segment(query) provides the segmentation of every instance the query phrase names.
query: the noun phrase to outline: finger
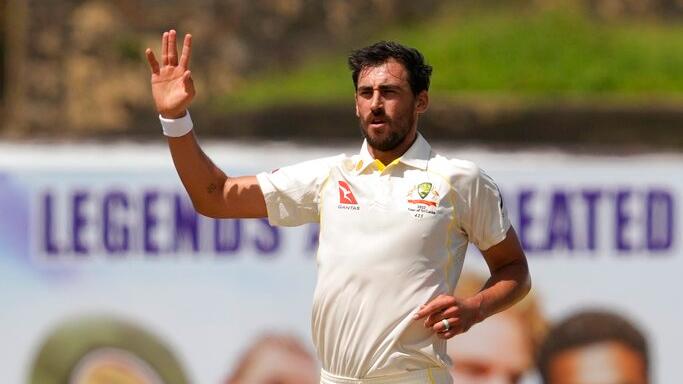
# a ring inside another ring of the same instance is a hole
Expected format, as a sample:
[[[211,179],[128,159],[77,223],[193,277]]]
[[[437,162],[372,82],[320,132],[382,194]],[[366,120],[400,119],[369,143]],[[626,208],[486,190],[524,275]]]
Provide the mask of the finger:
[[[448,318],[447,320],[449,324],[448,330],[442,320],[434,324],[431,328],[435,333],[440,334],[450,332],[454,332],[459,333],[461,330],[461,322],[456,318]]]
[[[191,89],[193,92],[194,83],[193,85],[193,80],[191,76],[191,71],[188,70],[184,72],[182,80],[186,90],[190,91]]]
[[[424,326],[428,328],[433,326],[437,321],[440,321],[445,318],[443,315],[443,311],[439,311],[439,312],[429,314],[426,318],[424,322]]]
[[[176,41],[176,31],[172,29],[169,33],[168,44],[169,60],[169,64],[172,66],[177,66],[178,62],[177,50]]]
[[[168,50],[168,38],[169,34],[168,32],[164,32],[162,36],[162,64],[165,66],[169,65]]]
[[[438,311],[441,311],[448,307],[456,304],[455,299],[451,296],[441,295],[436,298],[427,304],[422,308],[414,315],[414,319],[419,319],[429,315]]]
[[[449,331],[441,333],[437,333],[436,336],[442,339],[449,339],[461,333],[455,330],[449,330]]]
[[[153,73],[155,74],[159,74],[160,68],[159,69],[159,64],[157,61],[153,52],[150,48],[147,48],[145,52],[147,60]]]
[[[442,296],[437,296],[436,298],[429,302],[420,306],[419,310],[414,314],[414,319],[419,319],[429,315],[433,313],[434,309],[438,304],[440,302],[443,300]]]
[[[430,314],[425,321],[425,327],[430,327],[444,319],[456,317],[460,309],[456,306],[451,306],[442,311],[435,313]]]
[[[191,52],[191,41],[192,37],[190,34],[186,34],[184,39],[182,51],[180,60],[179,62],[179,66],[184,69],[188,68]]]

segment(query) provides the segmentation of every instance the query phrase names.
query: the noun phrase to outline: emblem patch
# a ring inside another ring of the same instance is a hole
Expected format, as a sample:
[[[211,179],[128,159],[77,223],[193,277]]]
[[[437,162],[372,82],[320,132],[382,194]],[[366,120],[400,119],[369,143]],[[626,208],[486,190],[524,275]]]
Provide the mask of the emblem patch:
[[[426,216],[431,216],[436,215],[439,197],[439,193],[434,188],[432,183],[428,182],[422,182],[411,188],[407,195],[408,210],[415,218],[422,218]]]
[[[420,197],[424,199],[428,195],[432,188],[432,184],[428,182],[423,182],[425,183],[422,183],[417,186],[417,190]]]

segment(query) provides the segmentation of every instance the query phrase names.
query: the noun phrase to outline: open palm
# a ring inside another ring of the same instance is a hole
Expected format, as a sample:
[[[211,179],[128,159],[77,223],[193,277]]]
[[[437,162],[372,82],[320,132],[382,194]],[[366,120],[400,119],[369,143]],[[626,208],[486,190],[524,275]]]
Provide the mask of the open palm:
[[[191,52],[191,35],[185,35],[182,52],[179,60],[176,45],[176,30],[171,30],[162,34],[162,65],[160,66],[156,59],[152,50],[148,48],[145,53],[152,72],[151,79],[152,93],[157,111],[165,118],[177,118],[183,116],[195,94],[195,89],[188,66]]]

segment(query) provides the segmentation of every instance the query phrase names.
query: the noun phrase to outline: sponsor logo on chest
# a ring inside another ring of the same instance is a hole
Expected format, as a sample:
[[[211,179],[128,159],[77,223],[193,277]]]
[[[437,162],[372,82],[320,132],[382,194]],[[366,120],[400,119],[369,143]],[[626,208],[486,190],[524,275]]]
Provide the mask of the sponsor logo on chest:
[[[356,210],[360,209],[356,199],[349,185],[346,181],[338,181],[339,198],[339,202],[338,209]]]

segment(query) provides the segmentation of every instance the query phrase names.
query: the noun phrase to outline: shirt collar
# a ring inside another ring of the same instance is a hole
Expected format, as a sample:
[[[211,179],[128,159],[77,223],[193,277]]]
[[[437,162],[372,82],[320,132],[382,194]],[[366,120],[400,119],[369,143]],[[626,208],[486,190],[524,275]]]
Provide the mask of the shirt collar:
[[[431,147],[428,143],[418,131],[416,139],[409,149],[404,154],[398,158],[398,161],[407,165],[423,170],[427,168],[427,164],[431,154]],[[375,160],[369,152],[368,147],[367,140],[364,140],[359,155],[359,159],[355,168],[358,173],[362,173],[367,167],[375,162]]]

